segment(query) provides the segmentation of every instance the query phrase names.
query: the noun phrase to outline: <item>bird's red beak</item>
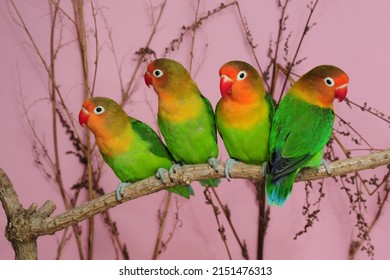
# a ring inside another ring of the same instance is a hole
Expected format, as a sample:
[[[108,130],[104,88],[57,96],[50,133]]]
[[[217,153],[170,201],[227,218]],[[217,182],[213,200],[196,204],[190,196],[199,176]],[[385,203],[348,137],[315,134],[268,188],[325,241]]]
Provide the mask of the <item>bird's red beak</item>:
[[[84,127],[86,124],[89,118],[89,112],[84,108],[83,107],[80,111],[79,116],[79,122],[82,127]]]
[[[230,93],[232,88],[233,82],[229,77],[225,75],[221,75],[220,78],[220,90],[222,97],[223,97]]]
[[[339,102],[342,102],[346,97],[348,89],[348,84],[345,84],[335,89],[335,98],[337,98]]]
[[[144,75],[145,84],[149,87],[152,85],[153,85],[152,82],[152,78],[147,70]]]

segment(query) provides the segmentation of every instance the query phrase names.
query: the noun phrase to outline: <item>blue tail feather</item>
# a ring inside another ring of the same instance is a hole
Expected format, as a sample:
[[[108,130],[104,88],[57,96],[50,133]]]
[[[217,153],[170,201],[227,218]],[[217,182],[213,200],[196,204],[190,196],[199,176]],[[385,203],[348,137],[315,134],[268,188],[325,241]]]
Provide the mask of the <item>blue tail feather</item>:
[[[295,177],[298,171],[296,171],[285,176],[281,177],[276,180],[272,180],[268,174],[266,177],[266,192],[268,204],[271,205],[280,207],[284,205],[285,201],[290,197]]]

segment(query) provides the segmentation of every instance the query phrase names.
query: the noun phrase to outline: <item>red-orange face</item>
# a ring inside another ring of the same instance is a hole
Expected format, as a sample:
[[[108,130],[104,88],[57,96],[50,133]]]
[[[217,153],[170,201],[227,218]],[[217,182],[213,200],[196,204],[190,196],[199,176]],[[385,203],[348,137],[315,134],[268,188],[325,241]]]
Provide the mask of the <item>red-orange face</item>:
[[[191,80],[190,76],[186,69],[179,63],[170,59],[162,58],[153,61],[148,65],[147,70],[144,75],[144,79],[145,83],[148,87],[153,86],[156,92],[159,93],[160,90],[168,90],[179,89]]]
[[[79,122],[82,127],[86,126],[97,136],[103,133],[103,131],[119,130],[123,124],[128,122],[127,115],[120,106],[113,100],[108,98],[102,97],[94,97],[89,99],[85,100],[79,113]]]
[[[230,61],[222,66],[219,71],[220,79],[220,90],[222,97],[229,96],[233,98],[246,98],[244,97],[251,94],[256,91],[260,91],[264,92],[263,84],[259,75],[257,71],[250,65],[242,61]]]
[[[340,102],[346,98],[348,87],[349,77],[344,71],[337,67],[330,65],[322,65],[316,67],[301,77],[292,88],[298,89],[297,94],[309,102],[326,107],[332,107],[332,104],[335,98]]]

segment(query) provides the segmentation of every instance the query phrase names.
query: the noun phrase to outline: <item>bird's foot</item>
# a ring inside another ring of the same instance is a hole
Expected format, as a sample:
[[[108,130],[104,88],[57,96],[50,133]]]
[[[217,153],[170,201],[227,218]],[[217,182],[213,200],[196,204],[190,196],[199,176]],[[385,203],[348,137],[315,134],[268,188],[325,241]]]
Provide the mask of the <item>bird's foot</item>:
[[[170,168],[168,174],[170,179],[173,181],[174,177],[174,175],[177,171],[177,168],[183,166],[183,164],[179,163],[175,163],[177,164],[173,164]]]
[[[219,162],[216,158],[211,157],[213,158],[209,158],[208,160],[208,164],[218,173],[219,172],[217,166],[218,168]]]
[[[159,168],[157,171],[155,176],[162,181],[163,184],[166,184],[167,182],[166,178],[166,174],[167,172],[169,176],[168,170],[164,168]]]
[[[263,177],[265,177],[267,170],[268,162],[266,161],[261,165]]]
[[[328,175],[331,175],[331,171],[330,166],[328,162],[328,161],[323,158],[321,160],[321,164],[324,166],[326,171]]]
[[[231,177],[230,178],[230,173],[233,165],[237,162],[239,162],[234,159],[230,158],[226,161],[225,167],[225,171],[224,169],[225,176],[228,181],[230,181]]]
[[[124,189],[126,186],[131,185],[131,183],[125,182],[120,182],[118,185],[116,190],[115,193],[116,200],[119,202],[123,197],[123,193]]]

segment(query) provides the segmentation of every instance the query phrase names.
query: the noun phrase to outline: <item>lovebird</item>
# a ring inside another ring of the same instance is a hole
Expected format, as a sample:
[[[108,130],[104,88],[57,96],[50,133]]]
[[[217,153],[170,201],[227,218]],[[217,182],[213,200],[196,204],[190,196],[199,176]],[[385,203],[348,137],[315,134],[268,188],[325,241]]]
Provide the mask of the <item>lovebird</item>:
[[[343,70],[331,65],[322,65],[316,67],[305,74],[296,82],[291,87],[278,106],[275,113],[270,134],[269,147],[269,156],[266,174],[266,192],[268,204],[281,207],[290,196],[294,180],[298,172],[305,167],[317,167],[323,164],[327,167],[326,163],[322,158],[324,148],[331,136],[334,120],[333,102],[336,98],[340,102],[344,100],[347,94],[349,77]]]
[[[83,104],[79,114],[79,122],[84,128],[85,124],[95,136],[96,143],[104,160],[110,167],[116,175],[121,181],[116,190],[116,198],[119,201],[123,195],[123,188],[130,183],[136,182],[156,174],[162,171],[160,168],[167,169],[173,165],[173,159],[168,149],[162,142],[154,130],[146,124],[138,120],[127,115],[125,111],[114,100],[103,97],[94,97],[86,100]],[[193,190],[191,186],[177,186],[166,189],[187,198],[194,194]]]
[[[268,154],[268,146],[270,129],[274,111],[274,104],[272,98],[265,92],[261,77],[253,66],[243,61],[230,61],[222,66],[219,71],[220,79],[220,90],[222,97],[217,104],[216,109],[216,121],[218,130],[222,138],[230,158],[226,163],[225,173],[225,177],[229,179],[230,177],[229,173],[232,165],[236,160],[246,163],[260,165],[266,162]]]
[[[147,67],[147,70],[144,75],[145,82],[148,87],[153,86],[154,89],[158,96],[158,124],[167,146],[175,161],[182,164],[192,164],[209,163],[215,170],[218,163],[216,158],[218,154],[217,135],[214,112],[209,100],[204,97],[186,69],[179,63],[170,59],[163,58],[152,61]],[[211,186],[215,187],[219,185],[221,179],[207,179],[199,182],[204,186]],[[169,172],[171,176],[175,169],[179,165],[174,165]]]

